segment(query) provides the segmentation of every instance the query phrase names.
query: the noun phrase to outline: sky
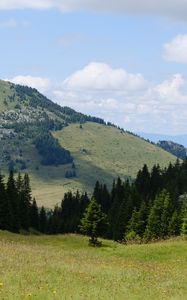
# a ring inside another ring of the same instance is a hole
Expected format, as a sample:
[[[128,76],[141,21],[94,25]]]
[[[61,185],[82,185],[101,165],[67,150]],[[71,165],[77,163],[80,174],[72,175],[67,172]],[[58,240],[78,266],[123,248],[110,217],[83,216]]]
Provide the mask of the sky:
[[[63,106],[68,106],[87,114],[95,115],[133,132],[145,132],[174,135],[187,133],[186,123],[187,117],[187,0],[79,0],[0,0],[0,78],[16,83],[30,86],[36,88],[55,102]]]

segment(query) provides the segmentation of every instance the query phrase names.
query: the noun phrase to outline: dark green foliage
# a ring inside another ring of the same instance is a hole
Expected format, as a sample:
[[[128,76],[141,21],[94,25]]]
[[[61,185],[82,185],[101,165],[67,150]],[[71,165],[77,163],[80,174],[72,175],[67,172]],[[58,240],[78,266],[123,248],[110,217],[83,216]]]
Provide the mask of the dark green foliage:
[[[42,133],[36,138],[34,142],[37,149],[39,153],[42,157],[41,164],[44,165],[59,165],[63,164],[72,163],[73,159],[71,156],[69,151],[61,147],[57,139],[54,138],[51,133],[47,132],[48,133]]]
[[[20,227],[25,230],[28,230],[30,226],[31,220],[30,222],[31,216],[31,203],[32,201],[30,183],[29,177],[26,173],[23,178],[21,190],[19,194],[19,211]]]
[[[167,168],[163,170],[157,165],[149,172],[146,165],[138,173],[136,180],[130,183],[127,179],[124,183],[120,178],[113,182],[113,186],[111,192],[108,191],[106,186],[97,181],[94,188],[92,200],[86,194],[75,193],[69,192],[65,194],[60,207],[56,206],[54,210],[48,211],[43,207],[39,210],[35,200],[32,201],[29,179],[27,173],[23,178],[19,173],[16,181],[12,170],[10,172],[7,184],[6,186],[0,174],[0,229],[18,232],[23,229],[28,231],[31,227],[36,230],[49,234],[82,232],[91,236],[91,244],[97,244],[97,237],[101,236],[119,241],[125,240],[146,241],[180,235],[187,235],[187,188],[186,184],[187,180],[187,161],[180,163],[178,160],[174,165],[170,164]],[[75,166],[71,169],[75,171]]]
[[[21,229],[28,231],[31,226],[34,229],[38,230],[38,210],[35,199],[32,203],[31,190],[29,177],[26,173],[23,178],[19,173],[16,181],[13,173],[11,170],[8,179],[6,187],[3,181],[3,178],[0,174],[0,229],[7,230],[18,233]]]
[[[181,234],[186,237],[187,237],[187,195],[185,195],[182,200],[182,204],[181,217]]]
[[[155,199],[149,215],[148,220],[147,226],[145,232],[145,238],[149,240],[150,239],[164,238],[165,237],[169,235],[169,224],[171,217],[170,209],[171,207],[171,199],[169,193],[165,190],[164,190],[159,194],[157,195]]]
[[[172,236],[176,236],[180,235],[181,226],[182,220],[180,211],[177,211],[175,210],[172,215],[169,223],[169,229],[168,227],[169,235]]]
[[[89,200],[87,194],[80,195],[78,191],[77,192],[74,196],[71,192],[69,192],[65,194],[61,204],[61,231],[62,233],[75,232],[79,231],[78,226],[82,217],[86,207],[87,207]]]
[[[30,100],[29,101],[29,105],[34,108],[39,107],[43,109],[45,109],[53,113],[57,116],[60,117],[64,117],[65,121],[68,123],[83,123],[87,121],[96,122],[96,123],[105,124],[104,120],[99,118],[94,117],[85,115],[75,111],[72,109],[68,107],[62,107],[59,105],[53,102],[40,93],[35,89],[26,86],[16,85],[14,85],[17,95],[21,101],[22,102]]]
[[[10,207],[9,202],[7,197],[5,185],[3,179],[3,177],[0,173],[0,229],[5,230],[11,230],[11,223]]]
[[[97,181],[95,185],[94,192],[93,191],[93,196],[97,202],[98,203],[101,205],[101,208],[104,213],[107,213],[109,210],[111,205],[110,200],[110,195],[105,184],[103,185],[98,182],[100,181]]]
[[[142,239],[144,234],[147,223],[148,211],[148,209],[144,201],[142,204],[139,210],[136,209],[136,208],[133,210],[131,218],[128,224],[127,229],[125,235],[125,239],[128,240],[133,237],[133,232],[135,238]]]
[[[143,166],[143,169],[139,171],[136,178],[135,183],[136,190],[139,195],[140,199],[140,203],[137,203],[138,206],[140,204],[142,200],[147,202],[150,197],[151,185],[151,177],[146,164]]]
[[[181,234],[186,237],[187,237],[187,213],[186,211],[182,219]]]
[[[125,230],[133,209],[133,201],[130,188],[129,181],[127,181],[123,183],[120,178],[118,178],[116,184],[114,180],[112,191],[111,194],[111,204],[109,212],[109,224],[110,228],[109,233],[109,237],[115,240],[119,240],[123,239],[124,234]]]
[[[174,142],[170,141],[160,141],[156,144],[160,147],[170,153],[174,155],[180,159],[185,160],[187,157],[187,150],[184,146]]]
[[[42,207],[39,214],[39,228],[40,232],[45,234],[47,231],[47,216],[45,208],[42,206]]]
[[[105,226],[106,226],[107,216],[102,212],[101,207],[93,197],[85,211],[83,218],[81,219],[80,230],[83,233],[90,236],[90,243],[93,245],[97,245],[97,238],[103,234]]]
[[[31,228],[35,228],[33,229],[39,230],[39,213],[37,204],[35,199],[33,199],[33,201],[31,205],[30,216],[30,224]]]
[[[10,219],[11,231],[16,233],[19,232],[20,225],[19,220],[19,212],[18,201],[19,197],[17,188],[16,187],[16,183],[14,177],[13,171],[10,171],[8,179],[6,192],[7,194],[7,200],[10,206]]]
[[[65,178],[75,178],[76,177],[76,173],[75,169],[71,169],[73,170],[67,170],[65,174]]]

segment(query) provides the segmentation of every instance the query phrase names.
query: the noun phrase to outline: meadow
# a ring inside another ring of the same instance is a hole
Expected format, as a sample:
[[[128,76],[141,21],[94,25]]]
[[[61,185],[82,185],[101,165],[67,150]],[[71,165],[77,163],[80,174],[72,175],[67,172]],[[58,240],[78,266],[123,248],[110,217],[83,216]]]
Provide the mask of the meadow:
[[[0,231],[0,299],[4,300],[37,299],[37,300],[66,299],[84,300],[89,299],[112,299],[116,300],[124,299],[187,299],[187,242],[181,239],[176,239],[155,243],[143,245],[122,245],[111,241],[103,240],[103,246],[100,248],[95,248],[88,246],[88,238],[77,235],[41,236],[28,236],[18,235]]]

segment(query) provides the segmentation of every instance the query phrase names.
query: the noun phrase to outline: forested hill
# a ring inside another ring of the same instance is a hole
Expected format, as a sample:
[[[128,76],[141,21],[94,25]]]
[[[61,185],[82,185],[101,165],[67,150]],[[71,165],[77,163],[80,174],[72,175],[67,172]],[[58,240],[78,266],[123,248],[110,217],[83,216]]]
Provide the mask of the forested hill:
[[[122,129],[116,127],[110,123],[106,123],[102,119],[85,115],[67,107],[62,107],[48,99],[36,90],[28,87],[17,85],[4,81],[0,81],[0,168],[6,173],[8,169],[17,172],[27,172],[30,176],[33,189],[33,193],[36,197],[38,202],[48,206],[52,206],[61,200],[62,195],[70,189],[75,192],[78,189],[82,191],[86,190],[91,191],[97,179],[107,184],[110,187],[114,178],[120,175],[122,179],[129,177],[134,177],[139,169],[146,163],[150,169],[155,164],[159,163],[161,167],[166,167],[171,162],[175,162],[177,158],[158,147]]]
[[[53,102],[46,97],[40,93],[35,89],[26,86],[16,85],[12,83],[0,80],[0,112],[5,113],[4,120],[6,121],[6,112],[11,110],[14,115],[12,120],[16,121],[20,123],[23,121],[32,122],[37,120],[41,121],[47,118],[60,120],[63,124],[79,122],[84,122],[89,121],[98,123],[105,124],[104,120],[96,117],[92,117],[78,112],[68,107],[63,107]],[[9,121],[11,121],[11,117],[10,115]],[[21,114],[18,116],[19,112]]]
[[[164,141],[160,141],[156,144],[160,147],[170,153],[176,156],[180,159],[185,160],[187,157],[187,150],[183,145],[176,143],[172,141],[168,141],[162,140]]]

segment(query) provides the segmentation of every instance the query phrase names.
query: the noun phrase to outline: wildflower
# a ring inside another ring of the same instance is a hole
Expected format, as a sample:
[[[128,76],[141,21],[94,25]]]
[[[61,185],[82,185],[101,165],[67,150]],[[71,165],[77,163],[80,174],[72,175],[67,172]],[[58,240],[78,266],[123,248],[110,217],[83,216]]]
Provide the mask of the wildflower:
[[[53,294],[56,294],[56,290],[55,291],[54,289]]]

